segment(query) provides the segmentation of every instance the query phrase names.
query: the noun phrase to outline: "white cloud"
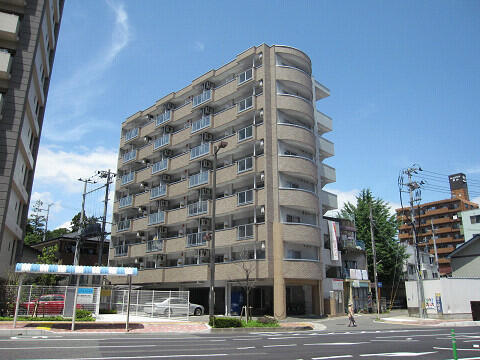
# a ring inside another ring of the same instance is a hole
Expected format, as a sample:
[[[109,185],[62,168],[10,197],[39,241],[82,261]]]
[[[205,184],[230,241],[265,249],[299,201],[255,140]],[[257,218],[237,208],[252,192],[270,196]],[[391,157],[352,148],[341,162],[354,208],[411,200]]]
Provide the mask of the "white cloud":
[[[205,49],[205,45],[204,43],[199,41],[195,41],[194,47],[196,51],[203,52]]]
[[[55,229],[64,228],[69,229],[67,230],[71,230],[71,225],[72,227],[71,221],[68,221],[56,227]]]
[[[47,209],[49,204],[53,204],[50,208],[50,214],[48,215],[52,215],[52,213],[57,213],[61,212],[64,208],[62,206],[61,201],[55,201],[52,196],[53,195],[49,192],[36,192],[36,191],[32,193],[30,202],[31,206],[30,210],[32,210],[32,208],[34,204],[37,200],[41,200],[43,203],[43,207],[41,208]]]
[[[472,199],[470,200],[475,203],[480,204],[480,196],[476,197]]]
[[[98,170],[117,169],[118,154],[116,150],[110,149],[106,149],[101,147],[89,150],[82,150],[77,152],[60,150],[54,147],[48,146],[42,146],[39,150],[35,179],[36,184],[48,185],[52,190],[59,186],[68,192],[81,192],[82,188],[77,178],[86,178],[91,176]]]

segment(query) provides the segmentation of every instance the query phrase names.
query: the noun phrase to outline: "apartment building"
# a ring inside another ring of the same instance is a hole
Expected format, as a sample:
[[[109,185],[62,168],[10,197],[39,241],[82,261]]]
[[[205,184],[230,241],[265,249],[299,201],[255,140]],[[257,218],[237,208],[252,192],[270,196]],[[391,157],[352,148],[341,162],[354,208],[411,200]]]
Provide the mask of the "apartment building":
[[[465,241],[468,241],[477,235],[480,235],[480,209],[476,209],[468,210],[460,213],[459,215],[461,218],[462,224],[461,228],[461,232],[464,235]]]
[[[5,279],[16,260],[22,255],[24,231],[26,223],[41,130],[58,35],[64,0],[0,0],[0,164],[0,280]]]
[[[203,304],[208,312],[210,238],[212,234],[212,200],[215,199],[215,314],[231,313],[245,301],[241,285],[248,271],[254,280],[251,303],[254,313],[268,313],[283,318],[289,313],[306,313],[323,314],[322,278],[324,274],[321,259],[323,240],[322,216],[326,211],[337,208],[336,196],[323,190],[323,186],[336,180],[335,170],[322,161],[334,155],[334,144],[321,136],[332,129],[332,120],[315,108],[317,101],[329,96],[329,90],[312,77],[312,65],[308,56],[300,50],[286,46],[263,45],[245,50],[232,61],[193,80],[189,86],[163,97],[150,107],[129,117],[122,124],[109,261],[111,266],[137,266],[140,270],[133,283],[149,289],[189,290],[191,302]],[[217,148],[216,192],[212,194],[214,152]],[[111,278],[113,285],[124,280]]]
[[[460,213],[467,210],[478,208],[478,204],[469,201],[468,188],[465,175],[460,173],[449,176],[451,198],[427,203],[414,206],[414,214],[417,231],[417,242],[419,247],[424,251],[434,255],[434,241],[433,237],[435,235],[440,275],[447,275],[451,274],[450,260],[447,256],[458,246],[465,242],[465,238],[461,230],[462,219]],[[398,219],[400,224],[398,237],[400,241],[413,244],[413,238],[412,227],[410,219],[410,207],[396,210]]]

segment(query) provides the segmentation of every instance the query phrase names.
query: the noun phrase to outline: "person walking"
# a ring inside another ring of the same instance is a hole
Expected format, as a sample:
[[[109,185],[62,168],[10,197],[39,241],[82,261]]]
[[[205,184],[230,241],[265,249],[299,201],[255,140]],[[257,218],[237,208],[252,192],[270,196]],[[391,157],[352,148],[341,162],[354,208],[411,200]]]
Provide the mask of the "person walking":
[[[349,303],[348,310],[348,314],[349,322],[348,327],[352,327],[351,326],[355,327],[357,326],[354,318],[354,311],[353,304],[351,303]]]

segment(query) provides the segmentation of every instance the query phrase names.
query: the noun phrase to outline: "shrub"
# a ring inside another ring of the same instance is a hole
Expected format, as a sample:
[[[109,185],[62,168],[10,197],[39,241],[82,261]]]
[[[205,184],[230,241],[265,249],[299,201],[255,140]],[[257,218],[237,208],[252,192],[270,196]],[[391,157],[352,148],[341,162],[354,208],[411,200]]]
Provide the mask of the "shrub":
[[[93,321],[94,319],[92,316],[92,312],[88,311],[88,310],[87,310],[80,309],[76,310],[76,320],[87,321]]]
[[[243,327],[242,321],[240,319],[227,317],[218,317],[220,318],[213,317],[213,323],[211,319],[209,322],[209,325],[215,328],[226,328],[239,327]]]
[[[257,320],[251,320],[247,322],[243,321],[243,327],[251,328],[255,328],[262,327],[260,328],[271,327],[278,327],[280,326],[277,322],[273,323],[262,323]]]
[[[278,322],[274,317],[270,316],[265,316],[257,318],[257,322],[261,323],[262,324],[278,324]]]
[[[117,314],[117,310],[115,309],[100,309],[99,312],[101,314]]]

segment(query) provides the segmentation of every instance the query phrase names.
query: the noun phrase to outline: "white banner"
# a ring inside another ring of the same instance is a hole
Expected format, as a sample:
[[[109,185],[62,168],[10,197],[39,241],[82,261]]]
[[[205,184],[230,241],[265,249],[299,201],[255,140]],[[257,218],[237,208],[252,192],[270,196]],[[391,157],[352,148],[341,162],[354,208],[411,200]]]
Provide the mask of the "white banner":
[[[368,280],[368,274],[367,270],[361,270],[362,274],[362,280]]]
[[[339,260],[338,251],[337,237],[339,236],[337,229],[337,225],[335,221],[328,220],[329,233],[330,237],[330,244],[331,260],[335,260],[333,261]]]

